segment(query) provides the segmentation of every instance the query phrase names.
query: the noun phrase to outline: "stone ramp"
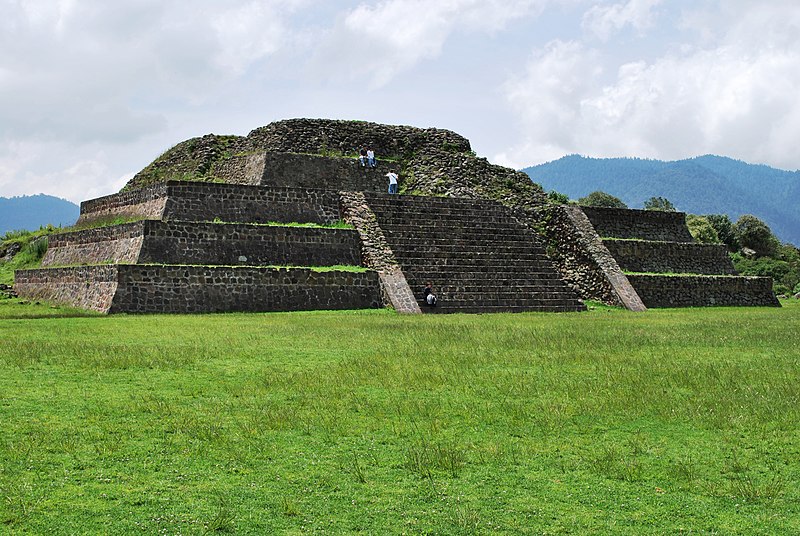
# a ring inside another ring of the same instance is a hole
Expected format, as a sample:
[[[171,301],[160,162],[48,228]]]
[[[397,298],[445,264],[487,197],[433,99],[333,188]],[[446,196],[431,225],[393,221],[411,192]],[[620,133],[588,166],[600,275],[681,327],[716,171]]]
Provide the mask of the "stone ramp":
[[[609,252],[620,267],[646,307],[765,306],[781,306],[772,290],[772,279],[765,277],[744,277],[737,274],[725,246],[694,243],[685,221],[685,213],[590,207],[581,207]]]
[[[508,209],[493,201],[456,198],[388,195],[365,193],[366,200],[375,215],[384,235],[424,312],[462,312],[466,313],[539,311],[558,312],[585,310],[585,306],[562,280],[547,257],[541,239],[519,222]],[[425,307],[422,297],[422,290],[426,281],[433,283],[438,300],[436,308]]]

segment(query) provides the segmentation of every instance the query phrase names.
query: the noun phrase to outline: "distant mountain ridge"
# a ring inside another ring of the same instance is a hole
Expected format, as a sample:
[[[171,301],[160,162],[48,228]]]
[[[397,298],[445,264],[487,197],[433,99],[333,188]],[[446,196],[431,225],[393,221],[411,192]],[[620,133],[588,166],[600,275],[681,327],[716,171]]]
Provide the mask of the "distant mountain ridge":
[[[66,226],[74,224],[79,215],[79,206],[67,200],[44,194],[15,197],[10,198],[0,197],[0,236],[11,230],[36,230],[40,227],[49,224]]]
[[[523,169],[535,182],[542,185],[545,190],[556,190],[577,199],[599,189],[622,199],[630,208],[641,208],[645,200],[655,196],[666,197],[681,211],[696,214],[728,214],[734,221],[744,214],[752,214],[765,221],[782,241],[800,245],[800,171],[785,171],[762,165],[755,165],[725,157],[710,155],[670,162],[632,158],[599,159],[570,155],[555,161]]]

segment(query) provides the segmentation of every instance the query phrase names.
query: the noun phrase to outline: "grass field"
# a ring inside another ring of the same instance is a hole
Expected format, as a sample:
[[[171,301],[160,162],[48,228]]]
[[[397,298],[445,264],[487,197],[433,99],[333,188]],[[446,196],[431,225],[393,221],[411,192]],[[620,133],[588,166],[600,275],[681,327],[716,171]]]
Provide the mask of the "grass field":
[[[448,315],[400,316],[385,311],[161,316],[99,316],[0,299],[0,533],[190,534],[224,532],[243,534],[361,533],[366,534],[800,534],[800,307],[795,300],[781,308],[656,310],[641,314],[600,307],[584,314]]]

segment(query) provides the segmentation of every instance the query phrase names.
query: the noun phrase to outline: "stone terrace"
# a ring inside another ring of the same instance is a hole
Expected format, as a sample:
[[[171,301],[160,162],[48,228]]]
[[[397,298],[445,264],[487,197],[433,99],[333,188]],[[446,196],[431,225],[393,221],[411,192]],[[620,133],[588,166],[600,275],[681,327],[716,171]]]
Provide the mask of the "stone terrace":
[[[612,255],[643,302],[648,307],[727,306],[780,306],[773,292],[771,278],[757,278],[737,276],[725,245],[712,245],[695,243],[686,225],[685,213],[590,207],[581,207],[602,239],[603,244]]]

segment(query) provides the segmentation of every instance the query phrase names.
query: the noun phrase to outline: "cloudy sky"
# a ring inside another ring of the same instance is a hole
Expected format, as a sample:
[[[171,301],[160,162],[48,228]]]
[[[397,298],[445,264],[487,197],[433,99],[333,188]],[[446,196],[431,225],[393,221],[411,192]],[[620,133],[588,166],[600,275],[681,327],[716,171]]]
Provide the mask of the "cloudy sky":
[[[524,167],[575,153],[600,157],[625,156],[676,159],[712,153],[793,170],[800,166],[800,0],[113,0],[0,0],[0,197],[44,192],[76,201],[112,193],[161,152],[183,139],[208,133],[242,135],[274,120],[297,117],[356,119],[454,130],[469,138],[478,154],[505,165]]]

